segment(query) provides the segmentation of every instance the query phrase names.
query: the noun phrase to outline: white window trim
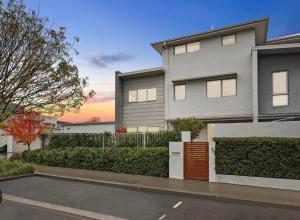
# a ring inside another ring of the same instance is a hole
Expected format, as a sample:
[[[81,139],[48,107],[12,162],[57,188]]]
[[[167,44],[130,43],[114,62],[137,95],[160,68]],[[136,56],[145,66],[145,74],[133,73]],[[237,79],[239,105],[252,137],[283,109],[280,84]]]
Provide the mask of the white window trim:
[[[185,43],[184,45],[180,45],[174,46],[174,54],[177,55],[183,54],[187,53],[187,47]],[[178,53],[176,53],[176,48],[180,48],[178,47],[184,47],[185,48],[184,52]]]

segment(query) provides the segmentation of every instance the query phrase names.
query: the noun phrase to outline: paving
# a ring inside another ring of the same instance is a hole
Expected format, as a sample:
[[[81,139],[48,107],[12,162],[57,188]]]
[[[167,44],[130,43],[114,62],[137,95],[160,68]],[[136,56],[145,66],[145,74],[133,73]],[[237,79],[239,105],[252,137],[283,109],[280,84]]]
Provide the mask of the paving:
[[[283,205],[291,205],[300,207],[300,191],[286,190],[275,189],[259,187],[235,185],[231,184],[214,183],[210,183],[206,181],[184,180],[177,180],[165,178],[154,177],[124,174],[108,172],[85,170],[66,168],[43,166],[35,166],[36,172],[45,175],[72,179],[76,179],[91,182],[104,183],[111,185],[134,188],[137,188],[145,190],[161,191],[166,192],[197,196],[205,196],[241,200],[267,203]]]
[[[226,200],[217,198],[181,196],[173,194],[151,191],[146,192],[137,188],[135,189],[125,188],[118,186],[113,186],[80,182],[76,181],[68,181],[38,176],[29,177],[0,182],[0,187],[4,194],[8,194],[27,199],[48,203],[69,207],[82,210],[90,211],[123,218],[136,220],[161,219],[170,219],[174,220],[179,219],[189,220],[204,219],[232,219],[288,219],[295,220],[300,218],[300,210],[298,207],[273,205],[268,205],[257,203],[251,203],[234,200]],[[41,218],[31,216],[31,212],[25,207],[15,207],[17,204],[7,203],[4,199],[4,203],[0,205],[0,219],[50,219],[48,215],[57,213],[50,213],[47,211],[40,213],[34,213]],[[52,219],[70,219],[69,216],[54,216]],[[12,214],[9,210],[16,210],[16,214]],[[40,216],[45,215],[46,217]]]

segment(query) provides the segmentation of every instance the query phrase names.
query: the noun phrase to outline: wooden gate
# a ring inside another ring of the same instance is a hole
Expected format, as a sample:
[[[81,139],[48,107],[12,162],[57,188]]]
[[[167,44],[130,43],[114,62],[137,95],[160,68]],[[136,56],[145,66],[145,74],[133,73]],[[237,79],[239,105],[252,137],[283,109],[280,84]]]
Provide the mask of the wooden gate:
[[[208,146],[208,142],[185,142],[184,145],[184,178],[187,179],[208,180],[209,176],[209,169],[208,171],[209,163]]]

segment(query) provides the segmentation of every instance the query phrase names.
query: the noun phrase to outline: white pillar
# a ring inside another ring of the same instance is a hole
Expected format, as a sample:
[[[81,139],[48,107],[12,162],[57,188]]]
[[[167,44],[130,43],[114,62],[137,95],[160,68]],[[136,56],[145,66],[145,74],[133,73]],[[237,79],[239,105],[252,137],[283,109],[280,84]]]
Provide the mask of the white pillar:
[[[184,179],[184,151],[183,142],[169,142],[169,178],[178,179]]]
[[[11,136],[6,136],[7,142],[7,153],[13,153],[13,137]]]
[[[215,163],[215,142],[209,142],[209,182],[217,182],[216,176]]]
[[[257,50],[252,50],[252,97],[253,115],[253,122],[258,122],[258,54]]]

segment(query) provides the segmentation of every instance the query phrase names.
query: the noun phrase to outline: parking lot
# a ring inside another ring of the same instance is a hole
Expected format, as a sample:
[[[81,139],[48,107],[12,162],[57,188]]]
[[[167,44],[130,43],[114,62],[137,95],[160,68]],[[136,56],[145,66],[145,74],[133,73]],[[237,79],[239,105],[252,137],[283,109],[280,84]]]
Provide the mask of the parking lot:
[[[36,176],[17,179],[8,181],[0,182],[0,189],[6,194],[37,201],[94,212],[117,217],[140,220],[147,219],[240,219],[295,219],[300,219],[300,209],[283,206],[275,206],[250,203],[228,200],[213,199],[205,198],[183,197],[176,195],[152,192],[147,192],[122,188],[78,182],[73,182]],[[26,206],[18,203],[4,200],[0,207],[0,219],[18,220],[21,219],[57,219],[59,220],[82,219],[77,217],[30,206]]]

